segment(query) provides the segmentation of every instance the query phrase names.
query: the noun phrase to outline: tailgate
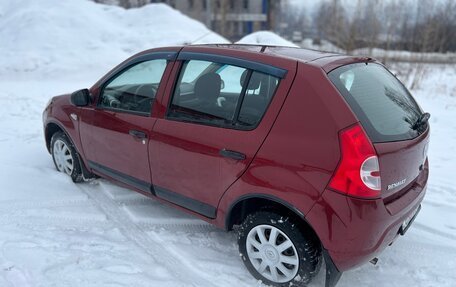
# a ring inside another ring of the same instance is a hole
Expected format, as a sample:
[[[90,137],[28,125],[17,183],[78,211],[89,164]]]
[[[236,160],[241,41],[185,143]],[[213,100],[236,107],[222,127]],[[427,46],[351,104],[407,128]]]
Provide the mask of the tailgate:
[[[386,202],[390,202],[406,193],[414,184],[420,173],[424,172],[424,166],[427,156],[427,150],[429,142],[429,127],[425,132],[415,139],[403,141],[380,143],[374,144],[379,160],[381,179],[382,196]]]
[[[424,114],[406,87],[384,67],[376,63],[370,63],[366,62],[342,66],[329,73],[329,77],[349,105],[352,111],[358,118],[373,144],[378,156],[381,181],[381,191],[385,204],[390,203],[412,190],[420,190],[421,178],[427,178],[427,169],[426,162],[429,139],[429,125],[427,121],[429,115]]]

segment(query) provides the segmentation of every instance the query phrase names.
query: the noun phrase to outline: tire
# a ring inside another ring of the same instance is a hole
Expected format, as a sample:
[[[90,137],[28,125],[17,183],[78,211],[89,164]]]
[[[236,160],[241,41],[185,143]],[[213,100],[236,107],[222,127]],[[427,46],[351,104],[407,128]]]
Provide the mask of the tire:
[[[79,155],[75,149],[74,146],[68,138],[65,133],[61,132],[56,132],[51,139],[51,143],[50,148],[53,159],[54,164],[57,170],[64,173],[68,175],[72,178],[73,182],[78,183],[84,181],[83,177],[80,161]]]
[[[320,244],[312,233],[305,234],[300,229],[298,224],[286,216],[281,216],[275,213],[266,211],[261,211],[248,215],[239,228],[238,235],[239,252],[244,263],[251,274],[257,279],[270,286],[306,286],[320,270],[322,260]],[[259,237],[263,234],[262,238]]]

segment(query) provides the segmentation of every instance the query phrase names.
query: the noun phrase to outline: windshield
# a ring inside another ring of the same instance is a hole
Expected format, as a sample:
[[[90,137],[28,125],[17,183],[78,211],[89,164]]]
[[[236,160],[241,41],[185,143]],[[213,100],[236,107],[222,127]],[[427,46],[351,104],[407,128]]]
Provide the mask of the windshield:
[[[341,67],[334,70],[329,73],[329,78],[349,104],[373,142],[382,142],[408,140],[417,137],[419,132],[412,128],[419,119],[422,112],[414,99],[400,81],[381,65],[373,63],[359,63]]]

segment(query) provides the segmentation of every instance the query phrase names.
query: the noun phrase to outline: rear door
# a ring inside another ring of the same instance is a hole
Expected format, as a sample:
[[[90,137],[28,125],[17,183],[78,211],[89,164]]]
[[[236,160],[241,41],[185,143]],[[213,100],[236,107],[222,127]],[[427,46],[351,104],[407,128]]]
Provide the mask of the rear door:
[[[148,144],[151,132],[156,120],[151,114],[153,104],[166,85],[160,84],[167,67],[167,61],[165,53],[160,53],[155,56],[143,57],[143,60],[128,64],[104,83],[101,87],[96,106],[92,109],[86,110],[81,120],[85,123],[81,130],[81,136],[89,163],[90,168],[117,180],[135,187],[145,192],[151,192],[151,179],[148,152]]]
[[[344,97],[359,120],[373,143],[379,158],[382,186],[382,194],[385,199],[393,200],[415,185],[421,174],[427,172],[425,164],[427,157],[427,148],[429,140],[429,129],[428,124],[416,125],[423,112],[403,84],[381,65],[374,63],[359,63],[341,67],[329,73],[329,77]]]
[[[219,200],[225,191],[245,170],[257,152],[271,127],[285,98],[294,77],[295,66],[291,65],[290,70],[271,65],[259,64],[255,62],[208,54],[183,52],[179,55],[178,62],[173,73],[177,83],[167,86],[166,94],[171,96],[163,100],[169,105],[163,119],[158,119],[152,136],[150,150],[154,186],[156,195],[207,217],[214,218]]]

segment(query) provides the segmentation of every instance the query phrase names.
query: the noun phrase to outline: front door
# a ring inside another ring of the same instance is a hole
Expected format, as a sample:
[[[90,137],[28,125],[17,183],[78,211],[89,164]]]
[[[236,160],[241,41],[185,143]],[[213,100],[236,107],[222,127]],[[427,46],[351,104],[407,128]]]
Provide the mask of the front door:
[[[287,80],[246,67],[218,61],[184,59],[175,68],[175,73],[180,70],[178,79],[171,97],[165,118],[157,120],[151,142],[151,155],[156,161],[151,160],[155,193],[160,197],[210,218],[214,218],[219,200],[223,194],[243,173],[254,157],[272,125],[294,75],[287,75]]]
[[[151,179],[148,152],[148,144],[151,132],[156,120],[151,114],[151,108],[159,90],[161,80],[167,65],[167,59],[154,59],[135,64],[127,68],[111,78],[100,90],[96,108],[85,112],[92,114],[84,116],[91,121],[84,126],[85,131],[81,135],[81,139],[90,153],[87,157],[89,161],[89,166],[96,171],[146,192],[151,192]]]

